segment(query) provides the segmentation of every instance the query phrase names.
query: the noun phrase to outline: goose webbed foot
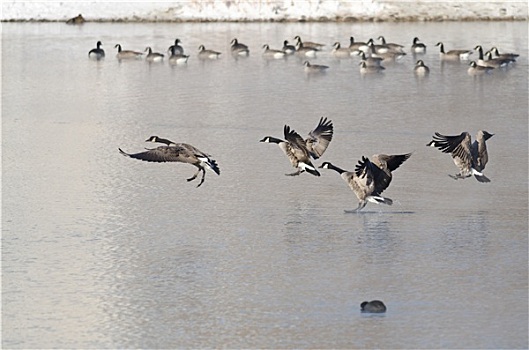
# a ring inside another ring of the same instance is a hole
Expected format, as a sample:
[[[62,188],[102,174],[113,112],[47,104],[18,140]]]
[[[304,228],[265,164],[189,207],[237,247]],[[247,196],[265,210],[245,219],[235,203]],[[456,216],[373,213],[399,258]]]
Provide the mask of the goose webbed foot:
[[[200,187],[203,183],[205,179],[205,171],[203,168],[202,172],[202,176],[200,181],[198,185],[197,184],[197,188]]]
[[[298,171],[292,173],[286,174],[284,175],[289,176],[295,176],[300,175],[303,171],[304,173],[304,170],[298,169]]]
[[[193,176],[187,179],[188,182],[193,180],[196,179],[201,170],[199,169]]]

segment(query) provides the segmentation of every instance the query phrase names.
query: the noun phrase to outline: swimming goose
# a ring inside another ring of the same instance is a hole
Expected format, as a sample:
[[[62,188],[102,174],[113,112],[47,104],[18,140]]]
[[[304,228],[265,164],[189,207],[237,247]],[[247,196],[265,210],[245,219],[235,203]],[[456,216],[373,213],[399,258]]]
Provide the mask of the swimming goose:
[[[334,165],[329,162],[324,162],[318,167],[320,168],[333,170],[339,173],[341,177],[355,194],[359,201],[358,207],[352,211],[356,212],[364,208],[367,202],[379,203],[383,203],[388,205],[392,205],[392,200],[381,196],[376,190],[375,177],[375,173],[377,172],[376,167],[367,157],[362,157],[355,168],[355,171],[347,171]]]
[[[246,56],[250,55],[249,54],[249,49],[247,45],[237,42],[239,41],[235,38],[231,40],[230,46],[231,44],[230,48],[233,55]]]
[[[369,52],[366,52],[366,55],[370,55],[372,57],[376,57],[381,58],[385,61],[392,61],[399,60],[406,55],[406,53],[402,51],[400,52],[389,50],[378,49],[375,47],[380,45],[375,45],[372,40],[371,38],[369,42],[368,43]]]
[[[468,68],[467,73],[470,75],[482,75],[491,73],[494,69],[493,67],[478,65],[475,61],[471,61],[469,64],[470,67]]]
[[[507,66],[511,63],[516,61],[506,58],[502,58],[498,57],[493,59],[491,51],[487,51],[485,54],[486,60],[484,60],[484,62],[487,67],[498,68],[502,68]]]
[[[296,49],[297,48],[293,45],[290,45],[288,41],[289,40],[284,40],[283,45],[282,51],[284,51],[287,55],[291,55],[295,53]]]
[[[368,50],[367,43],[363,42],[356,42],[353,36],[351,36],[350,39],[350,43],[349,48],[351,52],[360,51],[362,51],[367,52]]]
[[[325,117],[321,117],[315,129],[309,132],[308,136],[304,141],[298,133],[296,133],[286,125],[284,129],[285,138],[288,142],[268,136],[259,141],[262,142],[277,143],[284,152],[286,153],[294,167],[298,167],[300,166],[296,163],[298,156],[302,158],[304,163],[309,164],[313,168],[304,169],[309,172],[314,171],[313,175],[319,174],[312,164],[310,162],[310,158],[319,159],[328,147],[333,137],[333,123]],[[301,167],[297,173],[289,174],[287,175],[297,175],[303,171]],[[298,149],[303,149],[300,151],[287,151],[291,148]]]
[[[361,57],[361,61],[366,63],[367,68],[368,67],[377,66],[381,66],[382,63],[384,59],[380,57],[366,56],[366,53],[362,51],[360,51],[356,54],[359,55]]]
[[[459,168],[460,172],[454,175],[448,175],[454,179],[462,179],[474,175],[479,182],[491,182],[483,173],[484,168],[488,162],[488,154],[486,145],[486,141],[494,135],[480,129],[477,134],[475,141],[471,143],[471,135],[467,132],[463,132],[459,135],[455,136],[448,136],[442,135],[436,132],[431,141],[426,146],[435,147],[445,153],[450,153],[456,166]]]
[[[440,54],[442,59],[451,60],[468,60],[469,57],[472,52],[471,50],[464,50],[460,49],[456,50],[451,50],[447,52],[444,51],[444,44],[441,42],[439,42],[435,45],[440,47]]]
[[[270,49],[269,45],[267,44],[263,45],[263,47],[264,50],[262,56],[263,54],[263,57],[271,59],[280,59],[285,58],[286,54],[285,52],[280,50]]]
[[[213,50],[207,49],[206,49],[204,45],[200,45],[198,48],[199,53],[198,54],[199,59],[218,59],[221,54],[222,53]]]
[[[324,65],[320,65],[312,64],[308,61],[304,61],[303,66],[304,64],[304,71],[307,73],[325,73],[329,66]]]
[[[495,58],[509,59],[513,61],[517,61],[516,60],[519,56],[519,54],[511,53],[502,53],[500,54],[498,49],[496,47],[492,47],[489,51],[491,51],[495,56]]]
[[[198,174],[202,171],[202,177],[197,187],[200,187],[204,181],[205,177],[205,169],[208,169],[220,176],[220,170],[215,160],[212,159],[211,156],[186,143],[175,143],[167,139],[160,138],[157,136],[151,136],[145,142],[153,142],[162,143],[166,145],[135,154],[130,154],[125,152],[120,148],[118,148],[121,154],[133,158],[149,162],[178,162],[191,164],[198,168],[197,172],[192,177],[187,179],[187,181],[191,181],[197,178]]]
[[[360,306],[361,308],[361,312],[366,313],[382,313],[386,312],[386,307],[382,301],[378,300],[374,300],[369,302],[367,301],[362,302]]]
[[[335,42],[333,46],[333,48],[331,52],[332,55],[337,58],[350,58],[351,56],[351,50],[348,48],[342,48],[340,42]]]
[[[85,21],[84,17],[80,14],[78,16],[71,18],[66,21],[66,24],[75,24],[73,25],[83,24]]]
[[[295,35],[294,40],[296,40],[296,44],[302,43],[302,46],[315,49],[319,51],[320,50],[325,46],[324,44],[313,42],[302,41],[300,37],[301,36],[296,36]]]
[[[313,48],[309,47],[305,47],[303,43],[302,42],[298,42],[296,45],[296,50],[295,54],[302,57],[316,57],[316,53],[320,50]]]
[[[96,46],[96,48],[91,49],[88,54],[89,57],[94,59],[99,60],[105,57],[105,53],[103,49],[99,47],[102,45],[101,41],[97,41]]]
[[[426,51],[426,46],[424,43],[420,43],[418,37],[414,37],[411,47],[411,51],[414,53],[425,53]]]
[[[146,61],[149,62],[162,62],[164,58],[164,55],[160,53],[156,52],[152,52],[152,51],[151,47],[146,47],[145,52],[147,52]]]
[[[423,76],[428,75],[430,71],[429,67],[424,64],[423,60],[418,60],[414,68],[414,73],[419,76]]]
[[[387,43],[384,37],[385,36],[380,36],[377,38],[380,42],[381,40],[381,44],[388,47],[389,51],[402,53],[403,51],[404,46],[399,44],[393,43]]]
[[[177,65],[186,64],[188,60],[189,56],[190,55],[186,55],[179,53],[177,53],[177,48],[176,50],[174,46],[171,49],[171,54],[168,60],[169,64],[173,65]]]
[[[176,38],[173,45],[170,46],[167,51],[169,52],[173,52],[173,48],[175,53],[176,54],[184,55],[184,50],[182,46],[179,44],[181,43],[180,39]]]
[[[116,56],[119,60],[126,59],[138,59],[142,57],[143,53],[141,52],[134,51],[130,50],[122,50],[122,48],[120,44],[116,44],[115,46],[118,50],[118,52]]]
[[[366,62],[365,61],[361,61],[359,65],[360,65],[360,73],[362,74],[379,73],[386,69],[385,68],[384,66],[378,65],[368,66]]]

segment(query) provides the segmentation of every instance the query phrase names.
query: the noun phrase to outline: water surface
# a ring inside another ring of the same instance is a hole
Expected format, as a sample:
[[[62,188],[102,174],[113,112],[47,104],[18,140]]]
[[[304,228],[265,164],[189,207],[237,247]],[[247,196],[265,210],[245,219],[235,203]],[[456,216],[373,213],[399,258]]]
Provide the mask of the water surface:
[[[78,28],[59,23],[37,24],[4,23],[2,30],[2,296],[2,340],[6,348],[527,348],[528,108],[527,22],[475,23],[353,24],[349,23],[251,24],[86,24]],[[385,195],[396,202],[392,207],[369,204],[360,215],[343,213],[356,207],[358,201],[336,173],[322,170],[322,176],[285,177],[293,170],[277,146],[257,142],[265,135],[280,137],[285,123],[304,135],[315,126],[321,115],[333,120],[336,134],[322,159],[351,170],[362,155],[414,153],[397,171]],[[432,71],[429,77],[419,80],[412,74],[416,58],[411,55],[388,65],[384,74],[361,77],[357,59],[337,60],[330,55],[330,45],[339,40],[344,46],[352,35],[360,41],[383,34],[389,40],[409,45],[415,35],[428,45],[428,53],[421,57]],[[471,178],[456,182],[446,175],[457,171],[449,156],[425,146],[435,131],[451,135],[467,130],[474,136],[482,128],[496,135],[488,141],[490,161],[484,173],[493,181],[484,185]],[[222,170],[219,177],[209,171],[201,188],[184,180],[196,170],[187,164],[148,164],[120,156],[117,147],[136,153],[151,145],[142,142],[153,134],[189,143],[214,156]],[[434,44],[443,40],[447,49],[496,46],[522,55],[514,67],[481,77],[468,77],[466,63],[448,64],[441,62]],[[264,43],[276,48],[296,35],[328,45],[312,62],[331,66],[324,76],[306,76],[300,58],[266,62],[260,55]],[[118,42],[126,49],[165,51],[178,36],[191,57],[186,67],[117,61],[113,47]],[[381,298],[389,308],[385,316],[360,315],[361,301]],[[236,60],[227,53],[233,36],[250,46],[251,56]],[[224,53],[219,61],[200,62],[195,55],[199,44]],[[88,60],[87,53],[100,39],[108,56],[101,62]]]

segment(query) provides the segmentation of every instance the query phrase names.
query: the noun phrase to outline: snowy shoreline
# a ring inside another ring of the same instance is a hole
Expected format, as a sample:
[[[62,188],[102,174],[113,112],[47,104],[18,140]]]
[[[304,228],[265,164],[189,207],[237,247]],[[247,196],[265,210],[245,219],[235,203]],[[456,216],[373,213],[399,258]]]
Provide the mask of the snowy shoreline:
[[[165,2],[136,2],[124,1],[106,2],[99,0],[87,2],[49,2],[6,0],[2,2],[0,21],[4,22],[47,21],[57,22],[64,21],[81,13],[87,22],[210,22],[214,21],[225,22],[248,22],[267,21],[288,22],[311,21],[395,21],[480,21],[484,20],[505,21],[519,20],[526,21],[528,17],[528,2],[478,2],[474,1],[458,2],[447,1],[443,2],[436,2],[428,0],[404,1],[348,0],[197,0]]]

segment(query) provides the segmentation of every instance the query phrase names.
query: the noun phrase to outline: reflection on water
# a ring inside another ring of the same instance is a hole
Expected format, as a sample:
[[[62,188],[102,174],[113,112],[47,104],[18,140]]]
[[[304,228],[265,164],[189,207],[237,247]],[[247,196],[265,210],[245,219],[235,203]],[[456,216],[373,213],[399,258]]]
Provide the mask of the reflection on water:
[[[510,348],[527,347],[527,23],[300,23],[86,24],[81,28],[55,24],[3,24],[2,90],[3,206],[2,237],[3,346],[7,348],[195,348],[199,347],[260,348]],[[323,158],[351,170],[362,155],[414,153],[396,172],[386,195],[394,200],[393,207],[368,204],[361,213],[346,213],[358,204],[353,192],[335,174],[283,176],[293,170],[280,149],[258,142],[265,135],[281,136],[284,123],[302,131],[311,129],[322,115],[331,118],[336,126],[333,140]],[[387,63],[384,73],[361,76],[357,58],[337,60],[330,55],[331,43],[379,36],[384,33],[391,41],[407,43],[417,34],[430,48],[421,57],[430,68],[430,76],[419,79],[412,72],[417,57],[409,55],[397,62]],[[452,134],[467,130],[472,134],[482,127],[497,135],[488,142],[490,161],[485,173],[493,182],[483,185],[472,179],[454,181],[447,176],[456,170],[450,157],[425,146],[435,131]],[[211,154],[219,162],[221,177],[209,173],[200,189],[185,180],[196,170],[187,164],[150,164],[121,157],[118,146],[129,152],[148,146],[142,141],[153,134],[188,143]],[[443,63],[433,45],[442,39],[450,47],[496,46],[523,54],[515,66],[480,78],[466,75],[467,63]],[[298,34],[329,45],[310,62],[331,67],[325,75],[306,75],[300,57],[270,61],[260,57],[263,43],[275,47]],[[118,62],[112,47],[118,41],[128,48],[162,51],[172,43],[176,32],[191,56],[186,65],[148,64],[144,61]],[[361,301],[381,298],[389,308],[385,316],[360,315]],[[251,56],[237,59],[229,54],[229,42],[234,36],[251,47]],[[195,57],[199,44],[224,52],[218,61],[200,61]],[[103,61],[90,61],[86,55],[99,39],[108,55]]]

